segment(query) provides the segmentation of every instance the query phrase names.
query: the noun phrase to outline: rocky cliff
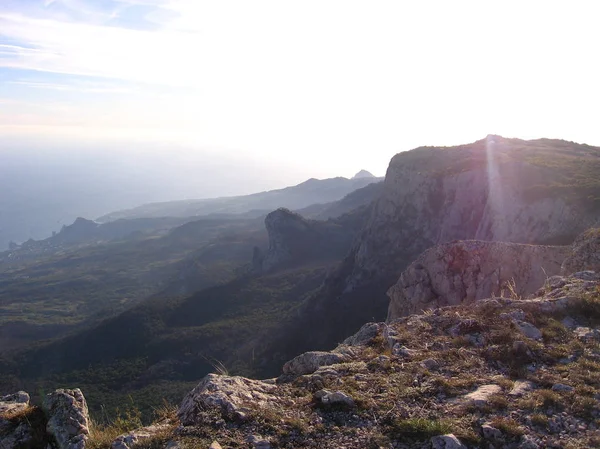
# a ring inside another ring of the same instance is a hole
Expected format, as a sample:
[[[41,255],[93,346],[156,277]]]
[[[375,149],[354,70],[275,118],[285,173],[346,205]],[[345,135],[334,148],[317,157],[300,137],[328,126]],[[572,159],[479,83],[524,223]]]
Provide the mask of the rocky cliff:
[[[600,218],[600,148],[557,140],[544,139],[529,141],[489,136],[471,144],[452,147],[424,147],[398,154],[391,160],[384,183],[383,191],[373,205],[365,226],[346,257],[307,306],[297,332],[307,326],[314,328],[306,347],[330,347],[369,319],[384,319],[388,309],[387,291],[398,279],[403,270],[424,251],[435,245],[457,240],[481,240],[531,244],[568,245],[584,230],[597,224]],[[297,337],[292,344],[300,346],[301,340]]]
[[[577,165],[590,164],[590,168],[600,169],[600,148],[560,141],[547,140],[529,141],[490,136],[473,144],[444,148],[423,147],[396,155],[391,161],[387,172],[383,191],[373,210],[362,237],[349,256],[351,262],[349,272],[345,273],[345,288],[349,291],[361,284],[375,278],[396,277],[420,253],[433,245],[450,241],[471,239],[520,243],[570,244],[577,235],[598,223],[600,216],[599,188],[593,180],[598,175],[587,169],[578,170]]]
[[[252,264],[255,272],[263,273],[303,263],[316,259],[324,259],[337,260],[341,259],[350,247],[359,229],[363,223],[364,213],[357,217],[353,215],[347,215],[328,221],[307,220],[300,215],[282,208],[268,214],[265,220],[265,225],[269,239],[269,249],[264,253],[258,249],[254,251]]]
[[[388,292],[390,303],[388,314],[388,320],[434,308],[463,303],[470,303],[480,299],[507,294],[520,297],[531,294],[540,288],[548,277],[559,274],[563,262],[571,252],[571,248],[567,246],[544,246],[478,241],[459,241],[435,246],[425,251],[402,273],[398,281]]]

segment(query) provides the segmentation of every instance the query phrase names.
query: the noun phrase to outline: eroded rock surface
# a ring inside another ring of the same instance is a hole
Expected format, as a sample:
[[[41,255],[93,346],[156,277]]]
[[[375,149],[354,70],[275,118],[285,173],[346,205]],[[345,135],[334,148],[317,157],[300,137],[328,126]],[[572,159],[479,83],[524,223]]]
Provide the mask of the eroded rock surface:
[[[600,272],[600,228],[594,228],[585,232],[577,238],[573,244],[571,253],[562,264],[561,274],[566,275],[577,272],[588,271]]]
[[[84,449],[89,436],[89,416],[87,403],[80,389],[59,389],[52,393],[47,395],[44,400],[44,407],[48,415],[47,432],[54,437],[59,449]]]
[[[260,408],[276,401],[275,392],[276,388],[273,384],[241,377],[220,376],[215,374],[208,374],[184,399],[178,411],[178,416],[183,425],[191,425],[198,422],[199,411],[211,409],[230,419],[244,420],[249,410],[257,407]]]
[[[570,252],[570,247],[525,245],[497,242],[471,241],[460,241],[435,246],[421,254],[401,275],[398,281],[388,292],[390,303],[388,314],[388,321],[403,316],[420,312],[426,309],[471,302],[492,296],[511,295],[525,296],[533,293],[543,285],[548,276],[556,275],[560,272],[561,264]]]

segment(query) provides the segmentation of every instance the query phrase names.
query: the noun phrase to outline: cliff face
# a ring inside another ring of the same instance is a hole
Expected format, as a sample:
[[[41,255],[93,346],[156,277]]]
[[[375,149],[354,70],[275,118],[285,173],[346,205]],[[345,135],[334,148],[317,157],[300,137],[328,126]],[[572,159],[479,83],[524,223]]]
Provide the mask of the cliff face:
[[[403,272],[398,281],[388,292],[390,303],[388,314],[388,321],[427,309],[473,302],[480,299],[507,294],[522,296],[532,294],[543,285],[547,277],[559,274],[562,263],[570,252],[570,246],[542,246],[480,241],[460,241],[435,246],[424,252]]]
[[[571,243],[575,236],[598,222],[598,203],[588,204],[584,201],[589,192],[573,183],[576,159],[596,167],[600,162],[600,149],[561,141],[526,141],[490,136],[486,139],[467,145],[448,148],[422,148],[399,154],[393,158],[387,172],[383,192],[376,204],[362,235],[348,257],[343,283],[346,293],[371,280],[380,279],[396,279],[404,268],[420,253],[433,245],[450,241],[471,239],[523,243]]]
[[[267,215],[265,225],[269,238],[269,247],[265,254],[255,248],[252,265],[255,272],[268,272],[313,260],[338,260],[342,258],[350,247],[358,230],[364,223],[364,212],[358,216],[348,214],[333,220],[326,221],[308,220],[298,214],[282,208]]]

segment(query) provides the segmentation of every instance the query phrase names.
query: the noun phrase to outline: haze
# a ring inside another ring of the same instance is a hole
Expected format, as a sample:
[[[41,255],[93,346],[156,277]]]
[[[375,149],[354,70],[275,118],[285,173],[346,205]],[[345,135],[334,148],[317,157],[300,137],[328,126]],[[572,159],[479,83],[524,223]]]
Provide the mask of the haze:
[[[3,0],[0,6],[0,111],[2,204],[29,204],[13,193],[23,191],[49,209],[68,207],[69,215],[95,215],[149,201],[243,193],[294,184],[310,177],[350,176],[362,167],[381,176],[394,153],[422,145],[450,145],[475,141],[490,133],[523,138],[554,137],[592,144],[599,144],[600,62],[596,56],[600,33],[596,23],[600,7],[593,1],[468,2],[242,1],[213,2],[192,0]],[[2,221],[15,212],[4,205]],[[50,206],[48,197],[62,205]],[[68,188],[55,186],[68,180]]]

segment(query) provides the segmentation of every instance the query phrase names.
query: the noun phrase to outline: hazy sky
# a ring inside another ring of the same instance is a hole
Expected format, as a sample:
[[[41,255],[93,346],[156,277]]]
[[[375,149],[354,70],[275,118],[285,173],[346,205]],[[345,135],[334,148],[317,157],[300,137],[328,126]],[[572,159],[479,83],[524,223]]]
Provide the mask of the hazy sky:
[[[467,143],[491,133],[523,138],[554,137],[600,145],[600,98],[600,1],[397,1],[305,0],[301,1],[103,0],[0,0],[0,136],[20,142],[33,137],[51,142],[154,141],[175,142],[186,151],[208,149],[232,156],[241,154],[282,167],[301,181],[306,173],[321,177],[352,174],[362,167],[382,176],[393,153],[420,145]]]

